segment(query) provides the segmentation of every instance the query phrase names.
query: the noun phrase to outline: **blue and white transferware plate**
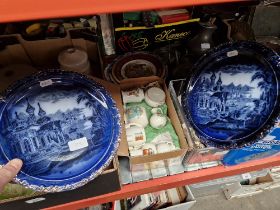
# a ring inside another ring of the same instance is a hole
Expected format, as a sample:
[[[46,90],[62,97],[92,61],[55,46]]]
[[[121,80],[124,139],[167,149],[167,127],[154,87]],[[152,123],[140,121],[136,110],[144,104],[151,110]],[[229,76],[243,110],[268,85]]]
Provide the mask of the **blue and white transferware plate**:
[[[115,103],[107,91],[100,85],[94,81],[89,79],[85,76],[76,73],[57,71],[48,71],[37,74],[18,82],[8,90],[1,101],[0,112],[0,124],[1,128],[0,133],[0,164],[2,165],[14,158],[19,158],[23,160],[24,165],[14,181],[37,191],[52,192],[71,190],[81,186],[93,179],[103,171],[113,158],[117,149],[119,143],[120,123],[119,113]]]
[[[183,109],[190,124],[194,129],[198,137],[205,143],[210,146],[214,146],[222,148],[232,148],[239,147],[250,144],[263,137],[265,133],[269,131],[279,113],[279,90],[280,68],[280,58],[275,52],[260,44],[253,42],[237,42],[224,44],[212,50],[203,56],[194,66],[194,74],[189,81],[185,92],[182,98]]]

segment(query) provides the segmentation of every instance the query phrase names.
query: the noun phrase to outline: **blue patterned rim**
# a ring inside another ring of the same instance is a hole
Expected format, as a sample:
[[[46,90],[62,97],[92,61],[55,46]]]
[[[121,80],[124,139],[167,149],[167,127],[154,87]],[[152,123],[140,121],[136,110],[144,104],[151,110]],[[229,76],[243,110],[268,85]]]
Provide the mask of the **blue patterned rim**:
[[[272,50],[256,42],[244,41],[227,43],[223,44],[209,51],[205,54],[197,61],[192,70],[194,73],[189,80],[185,91],[182,96],[182,103],[185,115],[201,141],[207,145],[225,149],[242,147],[251,144],[265,136],[271,129],[275,123],[280,111],[279,103],[280,59],[279,55]]]
[[[22,169],[14,180],[18,183],[26,187],[36,191],[49,192],[57,192],[71,190],[82,186],[101,174],[110,163],[114,157],[120,141],[120,135],[121,129],[119,112],[114,101],[109,94],[100,84],[85,76],[77,73],[57,70],[48,70],[31,76],[17,82],[6,90],[0,104],[0,125],[2,130],[0,137],[0,166],[6,164],[11,158],[19,158],[23,159],[24,164]]]

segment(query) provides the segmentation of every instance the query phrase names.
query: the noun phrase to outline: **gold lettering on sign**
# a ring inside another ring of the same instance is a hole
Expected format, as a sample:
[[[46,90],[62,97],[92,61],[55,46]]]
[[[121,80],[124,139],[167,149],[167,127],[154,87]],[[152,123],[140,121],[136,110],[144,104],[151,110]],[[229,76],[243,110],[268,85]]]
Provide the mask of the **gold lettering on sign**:
[[[175,29],[171,29],[169,30],[165,30],[159,34],[155,36],[155,41],[158,42],[168,41],[171,40],[180,39],[188,36],[190,34],[189,30],[188,32],[185,32],[175,33]]]

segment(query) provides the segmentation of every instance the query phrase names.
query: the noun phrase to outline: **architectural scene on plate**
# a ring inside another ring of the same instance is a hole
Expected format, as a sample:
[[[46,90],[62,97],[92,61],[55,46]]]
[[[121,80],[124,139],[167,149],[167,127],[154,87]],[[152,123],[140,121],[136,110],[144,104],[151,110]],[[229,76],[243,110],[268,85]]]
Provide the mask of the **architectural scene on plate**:
[[[26,168],[34,174],[42,173],[52,162],[59,161],[65,161],[79,157],[81,153],[86,152],[89,147],[94,148],[99,147],[101,144],[103,129],[101,118],[102,116],[102,106],[96,101],[91,99],[86,93],[74,91],[70,92],[62,91],[49,93],[32,98],[22,100],[15,108],[11,110],[3,116],[2,131],[2,135],[15,154],[24,161]],[[67,142],[84,137],[86,138],[89,146],[86,148],[71,152]]]
[[[195,85],[192,92],[193,109],[192,110],[194,119],[201,129],[207,132],[214,132],[218,130],[225,133],[220,136],[220,137],[225,139],[243,131],[244,133],[261,125],[267,118],[271,112],[275,102],[275,94],[274,92],[275,84],[272,73],[268,71],[264,72],[255,68],[251,68],[247,66],[243,66],[238,69],[228,70],[221,70],[214,72],[204,73]]]

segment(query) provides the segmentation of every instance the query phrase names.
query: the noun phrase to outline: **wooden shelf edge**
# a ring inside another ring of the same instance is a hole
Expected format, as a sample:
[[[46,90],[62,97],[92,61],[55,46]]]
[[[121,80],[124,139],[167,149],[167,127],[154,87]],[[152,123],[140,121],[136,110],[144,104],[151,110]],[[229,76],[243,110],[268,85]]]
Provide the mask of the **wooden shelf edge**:
[[[260,160],[256,160],[241,164],[240,165],[227,167],[221,166],[189,172],[155,179],[127,185],[123,186],[121,190],[111,193],[99,196],[78,201],[56,206],[44,209],[45,210],[56,210],[73,209],[77,209],[108,202],[121,199],[128,197],[162,190],[201,182],[215,179],[224,177],[231,176],[272,167],[280,165],[280,156],[272,156],[274,157],[265,158]]]
[[[0,0],[0,23],[42,19],[56,18],[69,17],[89,15],[107,13],[112,13],[130,11],[155,9],[164,8],[170,8],[186,6],[191,6],[209,4],[213,4],[235,2],[243,2],[247,0],[172,0],[174,1],[166,0],[136,0],[132,1],[128,0],[85,0],[81,1],[73,0],[50,0],[46,1],[30,0]]]

